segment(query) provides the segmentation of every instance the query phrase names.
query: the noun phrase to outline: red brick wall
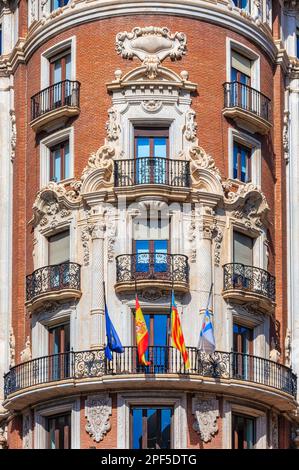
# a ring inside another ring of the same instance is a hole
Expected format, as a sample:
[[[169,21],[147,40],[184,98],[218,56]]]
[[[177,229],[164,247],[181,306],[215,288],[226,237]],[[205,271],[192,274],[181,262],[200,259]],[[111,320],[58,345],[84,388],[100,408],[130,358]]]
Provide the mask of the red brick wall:
[[[117,448],[117,394],[111,394],[112,404],[112,414],[110,418],[111,429],[104,438],[103,440],[98,443],[93,440],[91,436],[87,433],[86,428],[87,421],[85,415],[85,401],[87,397],[85,396],[81,398],[81,409],[80,413],[81,431],[81,449],[87,449],[91,447],[94,447],[98,449],[110,449]]]
[[[165,25],[172,31],[184,31],[187,35],[187,54],[181,61],[175,62],[165,59],[164,64],[179,73],[184,69],[190,72],[190,80],[198,83],[198,94],[194,96],[192,106],[197,114],[199,144],[212,155],[223,176],[227,177],[228,165],[228,130],[230,123],[222,116],[223,100],[223,83],[226,79],[226,38],[230,37],[241,42],[261,55],[261,91],[273,99],[273,74],[272,67],[264,53],[246,39],[235,33],[215,25],[190,19],[165,16],[146,15],[142,16],[107,19],[82,25],[60,34],[48,41],[33,54],[26,67],[20,65],[15,76],[15,90],[17,113],[18,139],[14,169],[15,194],[14,199],[14,256],[13,299],[17,299],[13,306],[13,316],[17,331],[16,339],[18,351],[24,347],[25,330],[24,323],[24,277],[33,271],[32,249],[33,249],[31,229],[27,225],[32,216],[32,206],[39,188],[39,141],[44,135],[36,136],[28,124],[30,120],[30,97],[40,90],[40,54],[52,45],[73,35],[77,36],[77,78],[81,83],[81,112],[79,118],[74,120],[75,140],[75,175],[79,178],[90,154],[103,144],[105,136],[105,124],[107,120],[107,111],[111,104],[111,99],[106,90],[106,82],[111,81],[117,68],[121,68],[124,73],[140,64],[139,60],[128,61],[119,57],[115,50],[115,36],[119,31],[130,30],[137,25]],[[262,173],[262,188],[272,210],[270,217],[270,251],[274,246],[274,191],[275,173],[273,159],[273,143],[271,134],[268,138],[261,138],[263,154]],[[270,257],[270,271],[274,272],[274,260],[271,252]]]
[[[22,439],[22,417],[21,415],[17,415],[9,422],[8,427],[8,447],[11,449],[21,449],[23,448]]]

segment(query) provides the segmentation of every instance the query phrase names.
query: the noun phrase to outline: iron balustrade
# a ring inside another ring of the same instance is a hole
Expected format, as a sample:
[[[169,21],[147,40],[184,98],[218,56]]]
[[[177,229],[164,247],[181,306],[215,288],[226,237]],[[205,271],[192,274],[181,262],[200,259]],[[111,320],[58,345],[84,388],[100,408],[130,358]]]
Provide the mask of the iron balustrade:
[[[224,291],[228,290],[237,289],[244,290],[261,295],[275,302],[275,277],[268,272],[260,268],[237,263],[224,264]]]
[[[80,275],[81,267],[79,264],[68,261],[60,264],[42,267],[36,270],[30,275],[26,276],[26,301],[30,301],[37,296],[48,292],[59,291],[65,289],[69,289],[80,290]]]
[[[36,94],[31,98],[31,121],[49,112],[65,106],[74,107],[79,108],[80,100],[80,84],[78,81],[64,80],[54,84],[42,90]]]
[[[116,160],[114,178],[116,187],[128,187],[138,185],[150,184],[165,185],[173,187],[187,188],[190,187],[190,165],[189,161],[169,159],[160,157],[150,158],[152,157],[141,157],[143,158],[120,160]]]
[[[167,254],[155,252],[154,253],[141,252],[137,254],[127,254],[116,256],[116,274],[117,282],[128,282],[144,280],[163,280],[175,283],[176,282],[189,283],[189,273],[188,256],[177,254]]]
[[[270,122],[271,104],[271,100],[266,96],[262,93],[255,89],[238,81],[228,82],[224,83],[224,108],[231,108],[238,107],[245,110],[255,114],[264,119]]]
[[[190,369],[186,370],[181,354],[176,348],[168,346],[150,346],[146,354],[147,359],[152,363],[148,366],[143,366],[138,363],[137,346],[126,346],[122,354],[113,352],[111,362],[106,359],[104,349],[75,352],[74,351],[37,358],[13,367],[5,376],[5,399],[11,394],[30,387],[65,380],[77,380],[100,377],[105,375],[156,374],[176,374],[188,376],[193,375],[218,379],[232,379],[264,385],[284,392],[295,397],[297,392],[297,378],[290,368],[269,360],[251,355],[233,352],[225,352],[215,351],[211,356],[193,347],[187,347],[190,363]]]

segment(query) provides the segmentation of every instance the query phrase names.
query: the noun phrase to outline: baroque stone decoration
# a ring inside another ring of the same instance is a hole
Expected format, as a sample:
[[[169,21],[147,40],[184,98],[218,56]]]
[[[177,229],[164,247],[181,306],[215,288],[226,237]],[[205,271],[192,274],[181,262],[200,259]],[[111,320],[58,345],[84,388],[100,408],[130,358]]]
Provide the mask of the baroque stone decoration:
[[[290,114],[289,111],[285,111],[284,113],[283,126],[283,141],[284,157],[287,162],[289,159],[289,118]]]
[[[25,344],[25,349],[21,351],[20,356],[21,362],[24,362],[29,361],[32,359],[31,346],[30,338],[31,337],[27,336]]]
[[[219,416],[219,405],[218,400],[214,397],[197,395],[193,398],[192,403],[192,412],[195,416],[195,421],[193,425],[193,429],[199,434],[202,441],[206,443],[212,440],[212,439],[218,431],[217,419]]]
[[[271,413],[271,427],[270,425],[271,431],[271,448],[274,449],[278,449],[279,447],[279,435],[278,420],[278,416],[276,413],[272,412]]]
[[[85,403],[85,414],[87,421],[86,430],[90,435],[95,442],[99,442],[103,440],[108,431],[111,429],[110,416],[112,413],[112,404],[111,399],[108,394],[102,393],[104,394],[89,395]]]
[[[10,361],[10,367],[14,367],[15,365],[15,349],[16,345],[14,332],[12,327],[10,328],[9,341]]]
[[[285,339],[285,365],[288,367],[290,367],[291,363],[291,351],[292,347],[291,346],[292,342],[291,337],[291,332],[289,328],[287,328]]]
[[[31,447],[31,423],[30,414],[27,414],[23,415],[23,426],[22,430],[23,446],[24,449],[30,449]]]
[[[10,140],[11,144],[11,161],[13,162],[15,158],[16,147],[17,137],[16,118],[15,112],[14,110],[10,110],[11,128],[11,136]]]
[[[165,58],[169,57],[173,60],[180,59],[186,52],[186,35],[181,32],[177,32],[172,35],[167,27],[158,27],[150,26],[148,27],[135,27],[130,33],[126,31],[118,33],[116,37],[116,50],[124,59],[132,59],[136,57],[141,60],[146,69],[146,74],[148,78],[152,79],[156,77],[158,73],[158,67]]]
[[[195,121],[196,114],[194,110],[190,109],[186,114],[185,118],[186,118],[185,130],[184,134],[187,141],[194,142],[197,140],[196,138],[197,124]]]

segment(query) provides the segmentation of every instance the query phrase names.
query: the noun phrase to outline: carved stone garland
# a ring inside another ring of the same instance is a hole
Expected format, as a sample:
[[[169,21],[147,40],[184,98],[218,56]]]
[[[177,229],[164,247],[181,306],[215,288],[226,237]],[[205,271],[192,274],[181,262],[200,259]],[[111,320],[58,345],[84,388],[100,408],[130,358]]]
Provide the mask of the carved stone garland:
[[[217,419],[219,416],[219,407],[218,400],[213,397],[207,397],[199,395],[193,398],[192,405],[192,412],[195,416],[195,421],[193,425],[193,429],[199,434],[203,442],[207,443],[207,442],[211,441],[213,436],[218,432],[218,428]]]
[[[101,394],[93,395],[89,395],[85,403],[85,415],[87,419],[86,430],[90,435],[94,441],[98,442],[102,441],[107,433],[111,429],[110,418],[109,418],[112,413],[112,404],[111,399],[108,394]]]

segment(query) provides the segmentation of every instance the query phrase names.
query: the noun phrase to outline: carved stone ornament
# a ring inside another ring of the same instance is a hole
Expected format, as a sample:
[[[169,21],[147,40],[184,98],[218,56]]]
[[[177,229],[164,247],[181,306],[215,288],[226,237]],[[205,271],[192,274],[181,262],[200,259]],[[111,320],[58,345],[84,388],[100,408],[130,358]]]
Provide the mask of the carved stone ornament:
[[[214,241],[214,265],[218,267],[220,265],[221,257],[221,246],[223,238],[223,232],[217,223],[216,221],[214,225],[212,228],[212,234]]]
[[[152,113],[157,112],[161,109],[162,105],[162,101],[160,100],[148,99],[150,100],[145,100],[141,102],[141,104],[143,108],[146,112]]]
[[[144,300],[151,301],[155,301],[161,298],[163,294],[161,290],[156,288],[147,288],[142,291],[142,297]]]
[[[28,335],[26,341],[25,345],[25,349],[21,351],[20,356],[21,363],[22,362],[30,361],[32,357],[31,351],[31,347],[30,338]]]
[[[291,332],[289,328],[288,327],[286,331],[285,344],[285,365],[288,367],[290,367],[291,363],[291,343],[292,345],[291,338]]]
[[[213,436],[218,432],[218,428],[217,419],[219,416],[219,404],[217,399],[215,398],[197,396],[193,398],[192,405],[192,412],[195,416],[195,421],[193,425],[193,429],[199,434],[202,441],[206,443],[212,440]]]
[[[16,345],[15,338],[12,326],[10,329],[9,341],[10,359],[10,367],[14,367],[15,365],[15,347]]]
[[[120,131],[119,117],[118,113],[114,107],[112,107],[108,110],[108,114],[109,118],[106,124],[107,137],[107,141],[109,142],[113,142],[118,140],[119,139]]]
[[[23,427],[22,432],[23,448],[26,449],[30,449],[31,447],[31,423],[30,414],[27,414],[23,415]]]
[[[85,415],[87,419],[86,430],[90,435],[94,441],[98,442],[102,441],[107,433],[111,428],[110,419],[110,415],[112,414],[112,410],[111,399],[108,394],[100,394],[89,396],[88,397],[85,403]]]
[[[6,449],[8,448],[7,441],[7,429],[5,425],[3,423],[0,427],[0,449]]]
[[[108,182],[112,181],[113,175],[113,158],[115,155],[115,147],[108,145],[104,145],[98,149],[95,153],[92,153],[88,160],[88,164],[83,171],[82,180],[83,181],[95,170],[99,169],[104,170],[104,180]]]
[[[11,160],[13,163],[15,156],[16,146],[17,138],[16,119],[16,115],[14,110],[10,110],[11,128],[11,139],[10,137],[11,145]]]
[[[197,124],[195,120],[196,116],[196,114],[194,110],[190,109],[186,114],[185,119],[185,130],[184,135],[187,141],[192,142],[196,142],[196,138]]]
[[[180,59],[186,52],[186,35],[181,32],[177,32],[172,35],[167,27],[158,27],[150,26],[148,27],[135,27],[130,33],[126,31],[118,33],[116,37],[116,50],[124,59],[132,59],[136,57],[141,60],[146,69],[146,74],[149,79],[154,79],[158,73],[158,67],[165,58],[169,57],[173,60]]]
[[[271,445],[272,449],[278,449],[279,447],[279,439],[278,420],[278,416],[276,413],[272,412],[271,415]]]
[[[289,114],[291,114],[287,111],[284,112],[283,127],[283,141],[284,157],[287,162],[289,159]]]

